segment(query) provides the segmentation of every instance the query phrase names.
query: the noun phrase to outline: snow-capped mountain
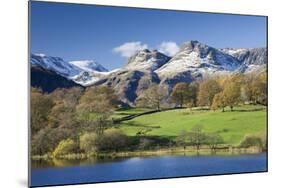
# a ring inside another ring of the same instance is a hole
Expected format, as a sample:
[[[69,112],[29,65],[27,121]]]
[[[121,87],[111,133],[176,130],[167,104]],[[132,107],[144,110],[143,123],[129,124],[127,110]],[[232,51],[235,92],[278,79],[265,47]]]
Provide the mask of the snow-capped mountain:
[[[114,71],[109,72],[108,74],[103,76],[100,80],[95,82],[94,85],[104,85],[111,86],[116,92],[122,102],[130,105],[134,105],[134,102],[139,95],[152,84],[159,84],[160,80],[158,76],[154,71],[161,67],[171,59],[171,58],[162,53],[161,53],[156,50],[151,50],[145,49],[137,52],[136,54],[129,58],[127,63],[124,67]]]
[[[81,69],[65,61],[61,58],[60,57],[56,57],[48,56],[44,54],[31,54],[31,64],[40,66],[41,67],[48,70],[51,70],[62,76],[69,78],[78,74],[81,72]]]
[[[248,48],[250,49],[244,48],[237,48],[239,49],[231,48],[225,48],[220,50],[234,57],[240,61],[241,63],[241,67],[239,67],[238,72],[246,72],[244,73],[250,72],[257,71],[257,72],[265,70],[267,66],[267,49],[265,48]]]
[[[161,84],[167,84],[170,89],[178,82],[189,82],[196,79],[201,78],[205,75],[230,73],[235,71],[241,66],[241,62],[236,58],[222,51],[217,49],[201,43],[197,41],[190,41],[184,43],[180,48],[179,52],[172,57],[167,63],[155,71],[161,79]]]
[[[163,76],[173,75],[186,72],[192,72],[192,74],[201,74],[208,73],[210,74],[214,72],[221,71],[233,71],[238,68],[241,64],[237,59],[212,47],[208,46],[197,41],[190,41],[183,44],[180,49],[178,53],[168,62],[160,68],[155,71],[160,77]]]
[[[71,79],[77,83],[78,83],[84,86],[88,86],[93,84],[97,81],[99,80],[106,75],[108,75],[110,72],[108,70],[98,63],[94,61],[90,60],[83,60],[79,61],[70,61],[69,63],[77,67],[81,70],[80,73],[72,77]]]
[[[84,86],[86,86],[92,84],[96,81],[97,81],[102,77],[105,75],[109,74],[108,70],[98,63],[91,60],[72,61],[68,62],[64,61],[61,57],[56,57],[48,56],[44,54],[31,54],[31,64],[39,66],[47,70],[50,70],[66,78]]]
[[[226,48],[224,49],[220,49],[224,52],[227,53],[232,56],[236,58],[241,62],[246,65],[259,65],[266,64],[267,58],[267,49],[265,48],[249,48],[251,49],[243,48],[238,49],[230,48]]]
[[[89,86],[94,84],[105,77],[106,77],[111,74],[115,72],[117,72],[121,69],[114,69],[114,70],[106,72],[101,72],[93,70],[91,71],[83,71],[81,72],[77,75],[73,77],[72,78],[73,81],[80,84],[84,86]]]
[[[101,72],[108,72],[108,70],[98,63],[92,60],[83,60],[81,61],[70,61],[69,63],[75,66],[80,68],[82,70],[88,72],[96,71]]]
[[[126,66],[125,65],[125,69],[132,70],[133,70],[154,71],[159,68],[171,59],[167,56],[165,54],[161,53],[156,50],[153,50],[151,51],[147,49],[143,49],[145,50],[141,50],[131,57],[130,57]]]
[[[245,73],[255,71],[264,71],[267,67],[267,48],[238,49],[228,48],[222,49],[218,49],[196,41],[188,41],[183,44],[178,52],[172,57],[167,56],[155,50],[151,51],[147,49],[139,51],[129,59],[125,66],[115,70],[109,71],[99,64],[93,61],[76,61],[66,62],[62,59],[58,57],[52,57],[41,54],[31,54],[31,61],[32,65],[37,65],[43,68],[54,72],[83,86],[102,85],[111,86],[119,97],[122,102],[130,105],[134,105],[137,98],[140,94],[152,84],[160,84],[167,88],[171,91],[174,85],[180,82],[188,82],[199,79],[205,76],[219,74]]]

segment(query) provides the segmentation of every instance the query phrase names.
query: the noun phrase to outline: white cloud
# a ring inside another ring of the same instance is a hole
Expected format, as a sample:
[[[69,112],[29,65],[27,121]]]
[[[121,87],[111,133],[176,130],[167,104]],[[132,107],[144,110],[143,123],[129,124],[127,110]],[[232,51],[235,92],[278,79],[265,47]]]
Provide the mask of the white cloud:
[[[167,42],[165,41],[161,43],[158,48],[160,52],[161,52],[167,55],[172,56],[176,54],[179,50],[179,46],[174,42],[170,41]]]
[[[113,51],[114,52],[119,53],[122,57],[126,57],[126,58],[130,57],[136,53],[136,52],[140,50],[147,49],[148,47],[148,45],[147,44],[143,44],[143,43],[139,41],[136,41],[132,42],[128,42],[123,44],[119,46],[114,48]]]

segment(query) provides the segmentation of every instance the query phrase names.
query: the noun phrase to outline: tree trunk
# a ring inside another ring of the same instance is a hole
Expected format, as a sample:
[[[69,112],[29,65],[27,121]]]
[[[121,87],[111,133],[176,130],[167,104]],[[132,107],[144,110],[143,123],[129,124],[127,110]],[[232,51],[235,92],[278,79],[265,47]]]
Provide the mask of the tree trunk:
[[[233,111],[233,106],[230,106],[231,111]]]
[[[201,145],[196,145],[197,152],[198,150],[199,152],[200,146]]]
[[[211,149],[212,154],[215,154],[216,153],[216,149],[214,145]]]
[[[158,102],[157,105],[157,110],[160,111],[160,102]]]
[[[183,101],[183,96],[181,96],[180,101],[180,107],[182,108],[184,100]]]

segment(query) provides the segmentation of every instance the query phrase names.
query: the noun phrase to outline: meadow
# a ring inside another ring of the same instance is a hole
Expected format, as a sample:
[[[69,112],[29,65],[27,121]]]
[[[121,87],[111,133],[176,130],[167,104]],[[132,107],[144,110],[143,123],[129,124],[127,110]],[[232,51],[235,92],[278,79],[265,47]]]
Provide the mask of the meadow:
[[[200,108],[195,108],[191,110],[188,108],[171,110],[149,114],[137,117],[127,121],[123,121],[115,126],[129,136],[136,136],[137,133],[142,131],[146,132],[146,136],[152,136],[169,137],[174,140],[179,134],[183,130],[189,131],[193,126],[199,124],[204,126],[203,131],[206,132],[215,132],[221,135],[225,143],[234,146],[238,146],[245,136],[250,135],[266,135],[267,126],[266,107],[259,105],[242,105],[235,107],[234,111],[228,110],[224,112],[218,111],[213,111]],[[126,114],[129,115],[141,113],[147,111],[147,109],[127,109],[116,111],[113,117],[124,117]]]

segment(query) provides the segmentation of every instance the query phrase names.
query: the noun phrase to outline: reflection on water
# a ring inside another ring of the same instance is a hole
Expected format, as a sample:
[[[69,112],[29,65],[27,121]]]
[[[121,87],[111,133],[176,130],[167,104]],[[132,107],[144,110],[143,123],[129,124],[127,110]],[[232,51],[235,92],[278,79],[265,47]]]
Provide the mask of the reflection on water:
[[[94,165],[97,164],[106,163],[119,162],[124,160],[128,160],[132,161],[136,160],[142,160],[148,158],[160,158],[164,159],[170,157],[182,156],[191,157],[207,156],[212,157],[216,156],[221,157],[225,156],[232,157],[246,156],[246,154],[242,153],[232,153],[224,152],[208,153],[188,152],[189,153],[181,152],[177,152],[179,153],[174,153],[170,155],[150,155],[142,156],[128,157],[130,156],[124,157],[104,157],[100,158],[94,157],[85,159],[55,159],[57,158],[49,159],[40,159],[32,160],[32,161],[31,165],[32,169],[47,168],[56,168],[74,166]],[[261,155],[265,155],[264,152],[263,154],[259,154]],[[249,153],[248,156],[252,156]]]
[[[169,178],[171,177],[190,176],[210,175],[219,174],[241,173],[250,172],[263,172],[267,170],[267,156],[265,152],[261,154],[225,155],[174,155],[170,155],[147,157],[115,158],[116,159],[95,159],[95,158],[84,160],[61,160],[55,159],[51,161],[47,161],[41,160],[32,162],[33,167],[31,173],[31,186],[53,185],[102,182],[131,180],[142,179]]]
[[[77,166],[80,166],[92,164],[93,165],[99,163],[114,162],[116,162],[127,159],[125,158],[96,158],[92,157],[94,158],[82,159],[55,159],[57,158],[50,159],[46,160],[48,159],[32,160],[31,166],[32,164],[32,169],[42,168],[57,167]]]

